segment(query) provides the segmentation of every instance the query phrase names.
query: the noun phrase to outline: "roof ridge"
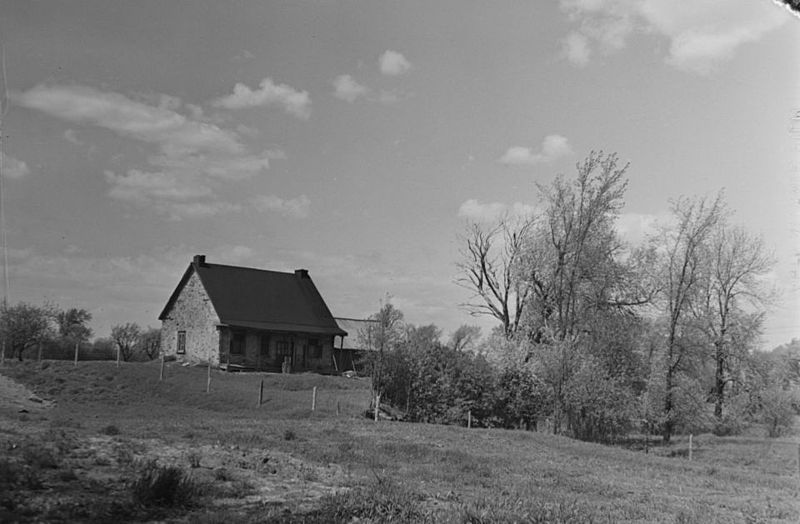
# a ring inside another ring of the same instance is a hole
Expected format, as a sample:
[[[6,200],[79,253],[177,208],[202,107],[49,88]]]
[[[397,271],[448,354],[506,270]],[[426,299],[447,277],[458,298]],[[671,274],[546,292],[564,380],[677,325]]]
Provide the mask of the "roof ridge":
[[[227,264],[212,263],[206,262],[199,266],[201,268],[217,267],[220,268],[225,268],[238,269],[278,274],[294,276],[295,275],[294,271],[281,271],[266,269],[252,267],[246,266],[238,266]]]

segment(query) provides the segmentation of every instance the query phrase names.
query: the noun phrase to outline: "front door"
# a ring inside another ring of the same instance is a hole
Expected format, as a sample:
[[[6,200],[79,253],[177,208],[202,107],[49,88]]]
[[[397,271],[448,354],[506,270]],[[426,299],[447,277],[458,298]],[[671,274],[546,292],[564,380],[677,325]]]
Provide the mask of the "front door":
[[[257,368],[260,370],[264,369],[267,365],[269,361],[269,348],[270,338],[268,334],[260,334],[260,348],[258,357]]]

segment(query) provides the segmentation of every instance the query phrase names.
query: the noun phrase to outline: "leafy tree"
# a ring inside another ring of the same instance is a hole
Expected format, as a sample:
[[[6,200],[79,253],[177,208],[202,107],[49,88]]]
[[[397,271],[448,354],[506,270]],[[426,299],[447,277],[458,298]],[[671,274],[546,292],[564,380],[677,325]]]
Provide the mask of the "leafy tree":
[[[71,308],[67,310],[60,311],[56,314],[59,336],[72,341],[81,342],[86,341],[92,336],[92,329],[86,325],[92,320],[92,315],[84,309]]]
[[[538,362],[538,372],[551,391],[553,424],[553,432],[560,433],[567,408],[567,389],[579,367],[583,355],[598,345],[596,333],[603,323],[613,322],[616,317],[635,315],[634,308],[649,303],[653,293],[641,278],[643,263],[649,259],[641,253],[628,251],[616,234],[614,223],[622,205],[627,183],[625,176],[628,166],[619,166],[617,155],[593,152],[577,166],[576,178],[570,181],[558,176],[550,186],[538,186],[545,205],[543,219],[528,238],[522,262],[522,272],[531,289],[524,324],[524,335],[530,343],[528,358]]]
[[[140,352],[144,354],[149,360],[152,360],[158,356],[161,350],[161,329],[148,327],[143,333],[142,331],[139,341],[139,346]]]
[[[703,247],[708,241],[724,213],[724,204],[720,195],[713,200],[680,198],[673,203],[672,210],[675,223],[673,227],[663,228],[657,240],[659,252],[663,253],[661,272],[662,287],[661,302],[666,321],[666,331],[664,373],[665,381],[663,410],[664,418],[662,434],[665,442],[669,442],[676,425],[676,398],[677,376],[689,360],[688,355],[702,344],[695,325],[691,323],[691,310],[693,302],[697,300],[704,268]]]
[[[60,341],[59,347],[66,349],[66,345],[74,346],[76,354],[81,343],[88,341],[92,334],[92,329],[86,325],[92,320],[92,315],[84,309],[70,308],[71,309],[59,311],[56,316]]]
[[[403,313],[387,300],[381,307],[379,311],[369,317],[370,322],[359,334],[360,339],[365,342],[370,351],[366,353],[365,364],[372,378],[372,386],[376,395],[382,392],[384,380],[383,376],[386,352],[396,348],[403,337]]]
[[[731,227],[721,219],[715,229],[706,251],[701,294],[694,309],[703,329],[713,345],[714,377],[713,393],[715,406],[714,414],[718,422],[722,420],[727,386],[734,381],[738,361],[743,359],[759,332],[765,304],[769,302],[771,293],[762,285],[760,280],[774,265],[774,260],[767,254],[761,238],[750,234],[741,227]]]
[[[49,305],[41,306],[36,306],[19,301],[15,306],[3,308],[0,314],[0,331],[6,350],[10,349],[11,355],[17,357],[21,362],[23,358],[23,353],[31,347],[37,346],[41,348],[41,344],[55,336],[55,328],[54,324],[55,308]]]
[[[113,326],[111,332],[111,338],[118,347],[124,361],[129,361],[133,356],[142,336],[142,331],[140,326],[135,323],[126,323]]]

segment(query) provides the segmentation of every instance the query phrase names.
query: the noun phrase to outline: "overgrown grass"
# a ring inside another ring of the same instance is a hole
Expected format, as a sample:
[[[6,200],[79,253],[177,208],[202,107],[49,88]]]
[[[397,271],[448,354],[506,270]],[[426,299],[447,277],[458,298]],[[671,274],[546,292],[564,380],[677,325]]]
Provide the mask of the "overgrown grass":
[[[0,372],[16,377],[44,397],[58,401],[54,410],[45,414],[30,414],[30,420],[0,432],[0,446],[13,442],[17,446],[0,457],[0,484],[20,486],[27,477],[60,493],[73,488],[73,497],[95,496],[109,485],[87,479],[84,471],[74,466],[74,448],[87,439],[103,439],[109,450],[90,457],[104,463],[95,467],[106,474],[130,469],[143,456],[145,447],[171,446],[176,449],[173,462],[159,467],[179,467],[164,477],[165,485],[180,485],[179,474],[191,469],[194,486],[186,485],[187,493],[205,490],[203,497],[177,496],[171,515],[184,514],[186,521],[228,522],[348,522],[358,518],[364,521],[427,522],[800,522],[800,483],[797,477],[797,440],[695,435],[692,462],[688,460],[688,439],[677,436],[669,446],[650,447],[650,453],[586,443],[541,433],[388,422],[375,423],[361,416],[370,401],[367,381],[311,375],[212,374],[211,393],[205,394],[206,369],[169,364],[164,382],[158,382],[158,363],[142,364],[82,363],[77,367],[56,362],[43,370],[27,363],[6,365]],[[248,506],[260,492],[245,472],[296,481],[295,499]],[[310,485],[326,484],[325,472],[336,466],[345,473],[336,480],[339,491],[319,499],[304,494]],[[278,451],[303,462],[282,468],[260,460]],[[38,437],[51,455],[37,460],[23,445]],[[241,499],[241,506],[220,509],[209,506],[213,497]],[[212,448],[230,459],[221,463],[189,451]],[[101,515],[108,519],[132,510],[112,505],[109,497]],[[137,477],[143,491],[159,474],[155,470]],[[317,412],[311,413],[311,387],[318,386]],[[256,406],[261,379],[265,385],[265,403]],[[162,500],[150,504],[173,504],[170,498],[144,497],[136,500]],[[123,490],[132,501],[133,483]],[[27,486],[24,496],[40,492]],[[342,415],[335,415],[338,399]],[[218,487],[211,491],[205,481]]]

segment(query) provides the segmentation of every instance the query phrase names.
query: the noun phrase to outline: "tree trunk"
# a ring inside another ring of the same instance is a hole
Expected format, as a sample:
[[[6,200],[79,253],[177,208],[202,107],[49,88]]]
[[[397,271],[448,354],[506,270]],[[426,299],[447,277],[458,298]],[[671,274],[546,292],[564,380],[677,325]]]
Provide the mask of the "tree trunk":
[[[722,346],[722,342],[718,341],[715,345],[716,358],[715,387],[715,404],[714,415],[717,421],[721,421],[724,401],[724,390],[726,382],[724,374],[724,358]]]
[[[664,443],[669,443],[674,430],[674,425],[672,413],[673,407],[673,376],[674,372],[671,367],[667,370],[666,379],[664,413],[666,417],[663,428],[662,435]]]

